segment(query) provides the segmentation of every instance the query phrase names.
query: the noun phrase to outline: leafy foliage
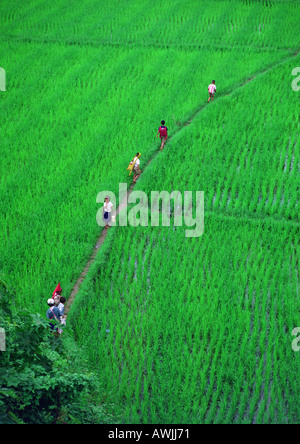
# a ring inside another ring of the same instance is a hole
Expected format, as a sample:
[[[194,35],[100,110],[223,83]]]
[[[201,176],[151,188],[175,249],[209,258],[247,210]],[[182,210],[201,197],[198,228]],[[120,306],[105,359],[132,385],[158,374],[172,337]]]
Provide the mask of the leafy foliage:
[[[88,412],[92,409],[97,411],[96,406],[82,406],[80,399],[81,394],[95,388],[94,376],[90,374],[70,373],[68,366],[68,357],[61,338],[52,333],[49,327],[49,321],[39,314],[33,314],[28,311],[18,312],[12,306],[12,296],[2,279],[0,289],[0,327],[4,328],[6,335],[6,352],[0,352],[0,422],[35,423],[54,423],[60,421],[60,416],[64,415],[64,421],[75,422],[75,414],[80,417],[82,421],[89,421]],[[102,419],[94,413],[99,423]],[[73,400],[75,404],[74,410],[72,404]]]

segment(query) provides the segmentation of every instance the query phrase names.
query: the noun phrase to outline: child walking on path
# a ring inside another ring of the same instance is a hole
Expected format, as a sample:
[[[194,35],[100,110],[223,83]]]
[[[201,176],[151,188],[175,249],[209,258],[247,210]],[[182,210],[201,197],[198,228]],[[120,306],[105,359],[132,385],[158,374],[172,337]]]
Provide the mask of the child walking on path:
[[[105,228],[107,228],[112,225],[112,219],[111,221],[112,215],[112,211],[113,205],[110,201],[110,197],[106,195],[103,208],[103,221],[106,223]]]
[[[209,102],[214,99],[214,95],[216,91],[216,89],[215,80],[212,80],[212,82],[208,87],[209,96],[208,101]]]
[[[165,121],[163,119],[161,122],[161,126],[159,128],[156,137],[157,138],[159,134],[160,135],[161,143],[160,151],[161,150],[165,147],[164,146],[165,142],[167,141],[168,135],[167,133],[168,129],[165,125]]]
[[[137,183],[136,182],[138,178],[141,173],[140,166],[140,161],[139,159],[141,155],[142,154],[138,153],[136,155],[130,164],[135,166],[133,166],[134,175],[133,179],[133,183]]]

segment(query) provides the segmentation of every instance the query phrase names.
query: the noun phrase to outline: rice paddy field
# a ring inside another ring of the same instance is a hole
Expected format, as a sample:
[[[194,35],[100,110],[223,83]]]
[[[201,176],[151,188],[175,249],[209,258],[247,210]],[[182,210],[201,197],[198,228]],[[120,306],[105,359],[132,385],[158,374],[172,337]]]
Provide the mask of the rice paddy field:
[[[2,0],[0,7],[0,65],[6,72],[6,91],[0,91],[1,139],[0,181],[0,270],[14,288],[18,307],[30,304],[40,313],[46,312],[46,301],[59,281],[67,298],[89,259],[102,229],[96,222],[98,192],[109,190],[118,196],[119,183],[132,184],[126,168],[137,151],[141,152],[141,175],[134,189],[150,196],[153,190],[204,191],[204,231],[201,237],[186,238],[186,228],[173,225],[175,207],[171,206],[170,226],[111,227],[74,301],[67,319],[77,343],[86,353],[90,368],[97,373],[111,415],[123,424],[299,423],[299,353],[292,348],[292,330],[299,326],[299,191],[300,181],[299,92],[292,89],[293,69],[300,66],[300,1],[218,0],[126,0],[88,1]],[[162,118],[166,121],[170,137],[162,153],[155,135]],[[207,87],[214,77],[218,90],[213,102],[207,105]]]

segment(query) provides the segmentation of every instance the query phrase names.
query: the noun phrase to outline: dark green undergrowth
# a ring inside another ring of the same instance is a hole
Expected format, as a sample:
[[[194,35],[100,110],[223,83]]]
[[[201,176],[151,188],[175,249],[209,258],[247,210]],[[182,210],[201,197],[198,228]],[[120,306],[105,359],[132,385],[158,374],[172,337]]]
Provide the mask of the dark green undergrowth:
[[[61,335],[53,334],[49,328],[48,320],[38,313],[31,313],[30,306],[21,311],[16,309],[12,292],[8,290],[6,283],[1,278],[0,283],[0,326],[2,330],[2,339],[0,357],[0,424],[12,423],[23,424],[45,424],[66,423],[71,424],[94,423],[114,423],[114,418],[106,413],[106,406],[103,400],[102,390],[99,384],[99,375],[89,371],[85,357],[84,347],[79,350],[72,336],[70,329],[66,328]],[[3,332],[5,332],[5,342],[3,338]]]

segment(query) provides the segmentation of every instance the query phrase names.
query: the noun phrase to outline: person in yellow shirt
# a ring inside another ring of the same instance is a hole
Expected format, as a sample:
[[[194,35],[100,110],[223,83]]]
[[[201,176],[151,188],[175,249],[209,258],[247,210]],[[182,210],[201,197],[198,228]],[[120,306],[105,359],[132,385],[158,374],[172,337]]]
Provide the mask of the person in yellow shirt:
[[[140,159],[139,159],[141,155],[140,153],[137,153],[133,160],[130,163],[130,165],[133,165],[134,176],[133,179],[133,183],[137,183],[136,182],[141,173],[140,164]]]

